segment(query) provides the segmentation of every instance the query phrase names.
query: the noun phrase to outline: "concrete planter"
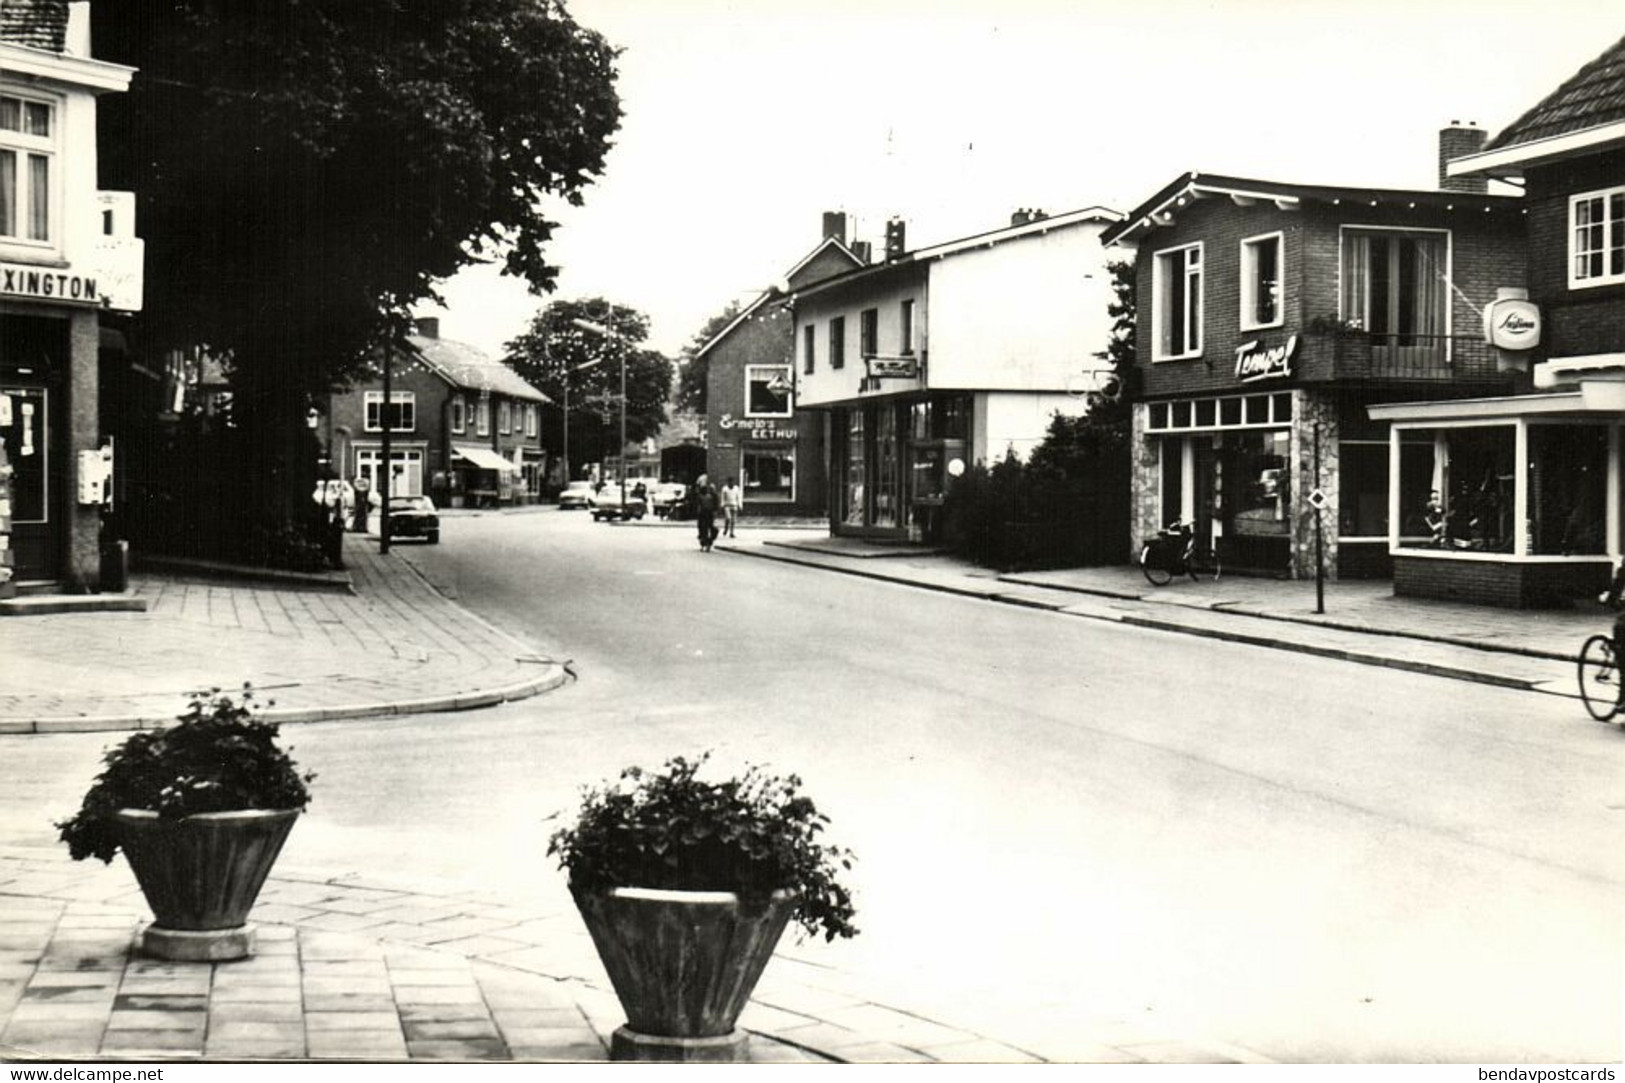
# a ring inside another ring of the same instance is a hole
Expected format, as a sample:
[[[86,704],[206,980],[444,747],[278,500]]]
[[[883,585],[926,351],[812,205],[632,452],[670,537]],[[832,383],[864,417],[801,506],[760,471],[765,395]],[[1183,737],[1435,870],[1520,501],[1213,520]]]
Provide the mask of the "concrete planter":
[[[735,894],[623,888],[588,893],[571,887],[575,900],[628,1019],[614,1034],[611,1052],[613,1060],[743,1061],[747,1036],[735,1026],[792,913],[794,895],[777,891],[761,910],[746,906]]]
[[[300,811],[296,810],[249,810],[203,814],[167,821],[151,811],[126,809],[117,813],[120,845],[156,919],[142,934],[142,948],[149,954],[168,959],[217,961],[247,957],[255,950],[254,930],[245,921]]]

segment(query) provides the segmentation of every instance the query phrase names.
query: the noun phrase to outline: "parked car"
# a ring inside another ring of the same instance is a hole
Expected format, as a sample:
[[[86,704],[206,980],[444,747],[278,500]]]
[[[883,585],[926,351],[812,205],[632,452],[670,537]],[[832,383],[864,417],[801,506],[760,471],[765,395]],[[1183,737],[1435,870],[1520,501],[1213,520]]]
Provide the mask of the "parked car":
[[[663,482],[657,484],[651,489],[648,504],[658,517],[666,518],[683,499],[686,493],[686,486],[673,482]]]
[[[606,484],[597,494],[591,510],[594,521],[603,521],[612,519],[627,520],[641,520],[647,512],[647,503],[642,499],[635,496],[628,490],[624,505],[621,499],[621,491],[619,485]]]
[[[565,510],[590,508],[594,502],[594,492],[592,483],[586,480],[570,481],[558,495],[556,503],[559,508]]]
[[[389,503],[389,535],[392,539],[400,537],[421,537],[431,544],[437,544],[439,540],[439,521],[436,507],[427,496],[391,496]]]

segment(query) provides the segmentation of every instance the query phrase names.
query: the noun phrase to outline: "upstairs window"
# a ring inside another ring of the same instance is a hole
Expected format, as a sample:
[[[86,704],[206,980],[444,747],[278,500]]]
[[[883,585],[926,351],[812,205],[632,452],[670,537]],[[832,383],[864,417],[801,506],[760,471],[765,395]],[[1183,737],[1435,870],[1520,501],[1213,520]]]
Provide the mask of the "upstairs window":
[[[497,412],[499,433],[506,435],[512,432],[512,422],[511,405],[509,401],[504,399],[499,402]]]
[[[803,341],[803,372],[809,374],[813,373],[815,368],[815,329],[813,325],[809,324],[804,327]]]
[[[453,433],[462,434],[466,431],[466,405],[462,396],[453,396],[450,400],[450,426]]]
[[[860,352],[863,357],[874,357],[878,352],[878,311],[874,308],[863,310],[860,314]]]
[[[1203,245],[1198,243],[1156,253],[1154,257],[1154,360],[1172,360],[1198,357],[1202,353],[1203,309]]]
[[[745,365],[746,389],[746,405],[745,416],[749,418],[789,418],[792,414],[792,396],[791,365]]]
[[[914,299],[906,299],[901,302],[900,309],[900,353],[904,355],[911,355],[915,352]]]
[[[525,437],[533,438],[538,435],[538,410],[535,405],[527,404],[524,408],[524,417]]]
[[[482,397],[475,405],[475,422],[477,435],[487,437],[490,433],[490,400]]]
[[[1569,287],[1578,288],[1625,282],[1625,186],[1575,195],[1570,200]]]
[[[48,244],[52,239],[52,191],[57,128],[55,106],[48,102],[3,94],[0,98],[0,239]]]
[[[831,369],[840,369],[844,367],[845,322],[844,317],[833,317],[829,323],[829,360]]]
[[[1284,322],[1281,298],[1282,244],[1283,234],[1278,233],[1242,240],[1240,256],[1240,293],[1241,299],[1240,326],[1243,331],[1279,327]]]
[[[1447,233],[1397,232],[1347,228],[1343,235],[1343,281],[1342,316],[1371,335],[1375,347],[1441,349],[1446,334],[1448,237]]]
[[[412,432],[415,427],[415,393],[407,391],[391,391],[387,421],[391,432]],[[383,432],[385,420],[384,399],[382,391],[369,391],[364,394],[365,414],[365,430],[371,432]]]

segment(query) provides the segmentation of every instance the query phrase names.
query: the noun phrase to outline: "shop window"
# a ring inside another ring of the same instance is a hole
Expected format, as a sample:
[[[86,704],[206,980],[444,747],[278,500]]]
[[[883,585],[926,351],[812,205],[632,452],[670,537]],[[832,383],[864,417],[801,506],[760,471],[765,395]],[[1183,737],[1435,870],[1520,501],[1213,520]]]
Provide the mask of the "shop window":
[[[791,370],[790,365],[745,365],[746,390],[746,416],[753,418],[788,418],[793,414]]]
[[[1435,547],[1467,551],[1510,553],[1514,551],[1515,427],[1509,424],[1433,430],[1407,430],[1401,449],[1402,545]],[[1424,433],[1431,443],[1421,443]]]
[[[1180,438],[1171,438],[1160,441],[1161,505],[1159,528],[1182,518],[1183,514],[1184,474],[1184,453],[1185,441]]]
[[[1573,195],[1570,200],[1569,284],[1572,289],[1625,281],[1625,186]]]
[[[1200,427],[1213,427],[1216,423],[1216,401],[1209,398],[1195,402],[1195,426]]]
[[[803,373],[812,374],[815,369],[815,329],[813,325],[809,324],[803,328]]]
[[[1250,396],[1245,399],[1245,424],[1270,424],[1270,399],[1265,396]]]
[[[1220,425],[1225,426],[1239,426],[1242,422],[1242,400],[1238,398],[1228,398],[1220,401]]]
[[[1357,442],[1342,439],[1339,444],[1338,457],[1339,535],[1345,538],[1386,538],[1388,531],[1389,479],[1389,449],[1386,441]]]
[[[915,301],[911,299],[904,299],[900,305],[900,353],[904,355],[912,355],[915,351],[915,325],[914,321]]]
[[[1343,276],[1342,317],[1363,329],[1371,337],[1374,364],[1427,364],[1444,358],[1447,306],[1448,234],[1345,229],[1342,244]]]
[[[1202,321],[1203,299],[1202,263],[1203,245],[1198,243],[1157,253],[1154,258],[1154,281],[1153,338],[1155,345],[1154,360],[1172,360],[1198,357],[1202,351]]]
[[[863,408],[857,408],[846,411],[844,464],[846,472],[842,492],[841,519],[845,525],[862,526],[865,519],[866,439]]]
[[[1188,400],[1179,400],[1172,403],[1172,425],[1176,428],[1190,428],[1192,419],[1192,403]]]
[[[1224,499],[1227,503],[1227,532],[1240,537],[1284,536],[1290,533],[1291,475],[1289,456],[1289,434],[1285,431],[1231,433],[1225,436],[1221,458],[1225,480]]]
[[[860,313],[860,353],[866,357],[875,356],[878,352],[878,311],[872,308],[864,310]]]
[[[393,432],[412,432],[415,426],[415,393],[407,391],[391,391],[388,415],[389,429]],[[375,432],[383,431],[385,419],[383,393],[379,391],[364,392],[365,426],[366,431]]]
[[[900,437],[897,411],[884,403],[876,409],[874,432],[874,465],[871,525],[878,527],[896,527],[902,525],[899,516]]]
[[[1169,404],[1165,402],[1150,403],[1148,414],[1148,424],[1150,429],[1166,429],[1169,424]]]
[[[56,147],[55,105],[49,102],[6,95],[0,97],[0,239],[40,243],[52,241],[52,192]]]
[[[1293,397],[1289,392],[1273,395],[1273,419],[1276,424],[1290,422],[1294,415],[1293,404]]]
[[[466,430],[466,403],[461,395],[451,397],[449,405],[449,421],[452,433],[463,434]]]
[[[845,321],[845,317],[834,317],[829,321],[828,342],[829,363],[832,370],[844,368]]]
[[[1538,555],[1599,555],[1606,552],[1606,522],[1608,443],[1607,429],[1596,426],[1531,425],[1528,435],[1529,469],[1528,479],[1531,553]]]
[[[1281,297],[1282,233],[1278,233],[1242,240],[1240,253],[1241,277],[1240,288],[1241,302],[1240,325],[1244,331],[1280,326],[1283,321]]]
[[[757,446],[746,444],[741,447],[741,476],[745,503],[790,502],[795,499],[795,457],[793,448]]]

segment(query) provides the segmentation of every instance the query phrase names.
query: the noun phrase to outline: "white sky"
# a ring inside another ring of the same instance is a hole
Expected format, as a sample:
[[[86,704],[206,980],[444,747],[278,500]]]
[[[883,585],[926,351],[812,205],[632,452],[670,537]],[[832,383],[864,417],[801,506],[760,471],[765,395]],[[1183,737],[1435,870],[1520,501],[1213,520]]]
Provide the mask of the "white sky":
[[[1498,131],[1625,33],[1625,10],[1618,0],[1209,0],[815,0],[568,0],[573,17],[623,48],[619,85],[625,116],[602,178],[578,209],[560,205],[549,259],[562,268],[556,298],[601,295],[644,311],[653,321],[651,345],[673,356],[716,311],[773,283],[818,241],[821,211],[844,210],[857,219],[859,239],[877,239],[888,214],[906,218],[910,249],[1000,227],[1019,206],[1060,212],[1098,204],[1126,212],[1186,169],[1317,184],[1435,187],[1437,129],[1455,119]],[[446,282],[442,333],[497,354],[549,300],[483,267]]]

